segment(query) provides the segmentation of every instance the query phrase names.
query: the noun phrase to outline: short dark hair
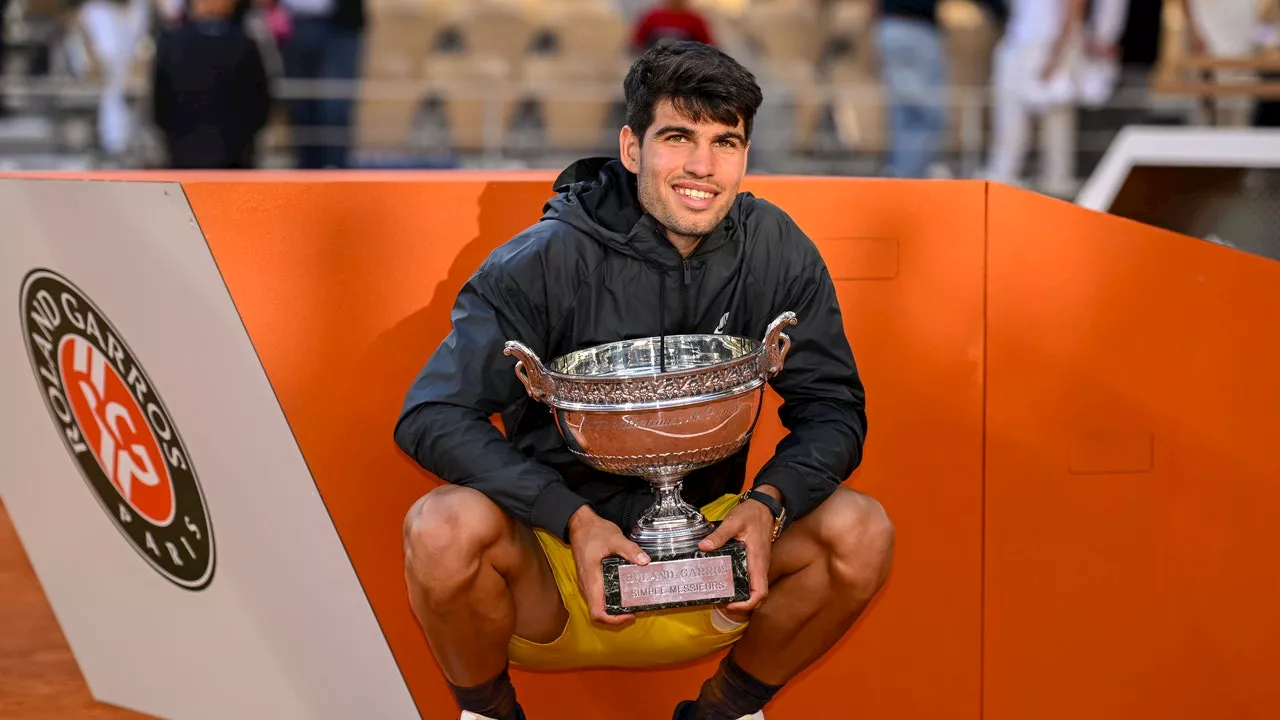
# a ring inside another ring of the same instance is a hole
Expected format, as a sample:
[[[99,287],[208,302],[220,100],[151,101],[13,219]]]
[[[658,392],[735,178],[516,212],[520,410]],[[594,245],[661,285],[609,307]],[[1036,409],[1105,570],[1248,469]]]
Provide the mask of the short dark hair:
[[[735,127],[740,118],[743,122],[745,138],[750,139],[755,115],[763,100],[762,92],[753,74],[727,54],[715,47],[694,41],[663,42],[649,49],[632,64],[624,81],[624,94],[626,105],[626,122],[642,141],[653,120],[655,106],[663,99],[669,99],[677,111],[698,123],[709,119]]]

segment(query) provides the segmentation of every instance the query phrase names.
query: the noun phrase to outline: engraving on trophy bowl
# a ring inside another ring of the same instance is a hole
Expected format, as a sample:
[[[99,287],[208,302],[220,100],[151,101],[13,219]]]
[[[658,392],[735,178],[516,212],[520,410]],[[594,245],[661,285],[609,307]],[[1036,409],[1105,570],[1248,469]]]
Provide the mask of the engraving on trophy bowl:
[[[607,413],[565,409],[556,413],[557,425],[569,448],[585,463],[606,472],[644,476],[686,473],[696,468],[723,460],[739,450],[748,440],[759,416],[763,391],[762,387],[748,392],[703,404],[669,408]]]
[[[627,534],[667,571],[682,576],[699,573],[705,567],[729,565],[729,596],[708,595],[707,583],[637,584],[636,577],[648,577],[617,558],[606,559],[606,607],[611,613],[747,599],[745,547],[736,540],[709,554],[697,550],[698,542],[714,529],[701,512],[684,501],[680,493],[683,477],[693,470],[722,461],[745,447],[759,418],[765,383],[782,370],[791,342],[782,329],[797,322],[794,312],[783,312],[768,327],[763,340],[714,334],[661,336],[603,344],[560,356],[544,365],[532,349],[515,340],[507,342],[503,353],[517,358],[514,371],[531,397],[549,406],[567,447],[585,464],[611,474],[643,477],[652,485],[656,501]],[[629,601],[622,596],[626,585],[650,588]]]

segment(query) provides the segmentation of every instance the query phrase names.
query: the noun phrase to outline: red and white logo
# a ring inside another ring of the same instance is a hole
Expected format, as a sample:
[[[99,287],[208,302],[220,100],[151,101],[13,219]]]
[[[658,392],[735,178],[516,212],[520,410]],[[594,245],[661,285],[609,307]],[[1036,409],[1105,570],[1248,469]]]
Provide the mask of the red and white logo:
[[[117,371],[108,361],[107,356],[84,337],[69,333],[61,339],[60,362],[61,377],[79,426],[108,479],[134,511],[155,525],[166,526],[173,520],[175,506],[172,482],[161,458],[158,442],[145,418],[143,409],[134,398]]]
[[[206,588],[214,575],[214,551],[212,531],[202,492],[184,443],[152,382],[115,327],[87,296],[62,276],[47,270],[34,270],[24,280],[22,296],[23,325],[32,366],[47,405],[66,446],[109,516],[136,549],[157,571],[179,586],[194,590]]]

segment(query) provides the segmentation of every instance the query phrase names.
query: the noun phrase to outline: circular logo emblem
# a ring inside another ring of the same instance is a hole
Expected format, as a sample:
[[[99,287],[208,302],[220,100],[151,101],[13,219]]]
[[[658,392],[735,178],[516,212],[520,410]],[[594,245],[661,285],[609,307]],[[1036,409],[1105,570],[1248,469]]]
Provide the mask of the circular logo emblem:
[[[201,590],[209,585],[215,568],[212,529],[199,482],[184,443],[157,390],[124,339],[100,309],[78,288],[56,273],[41,268],[26,275],[21,296],[23,327],[29,355],[42,395],[64,443],[105,511],[142,557],[171,582],[191,590]]]

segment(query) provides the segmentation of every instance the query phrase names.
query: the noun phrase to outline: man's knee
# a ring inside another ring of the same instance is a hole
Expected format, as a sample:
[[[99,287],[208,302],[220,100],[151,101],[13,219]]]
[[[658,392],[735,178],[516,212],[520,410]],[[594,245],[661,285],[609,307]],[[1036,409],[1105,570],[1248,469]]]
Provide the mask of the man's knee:
[[[894,527],[882,505],[875,499],[842,486],[820,507],[825,511],[818,535],[828,554],[833,584],[839,594],[859,603],[874,595],[885,582],[892,562],[894,543]]]
[[[488,562],[489,552],[509,536],[508,518],[497,505],[482,494],[469,488],[448,485],[436,489],[416,501],[404,518],[403,535],[406,573],[410,581],[420,587],[429,605],[440,607],[464,599],[467,591]]]

